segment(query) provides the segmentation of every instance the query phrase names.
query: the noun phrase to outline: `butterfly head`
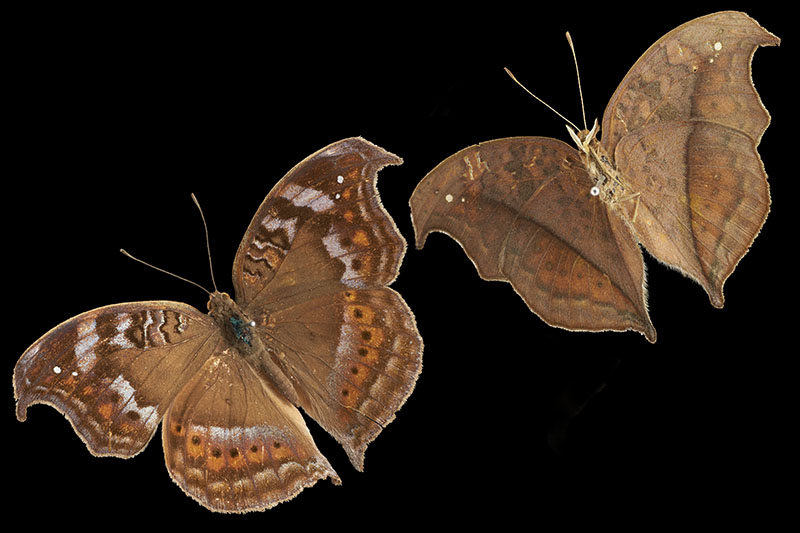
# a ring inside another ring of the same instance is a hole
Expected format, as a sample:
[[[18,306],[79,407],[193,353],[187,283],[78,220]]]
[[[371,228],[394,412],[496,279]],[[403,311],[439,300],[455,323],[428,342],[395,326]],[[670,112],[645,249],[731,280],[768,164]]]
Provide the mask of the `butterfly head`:
[[[610,202],[617,193],[616,188],[622,186],[622,182],[611,158],[597,139],[599,128],[596,119],[591,130],[582,130],[577,132],[567,124],[568,132],[577,146],[587,171],[594,184],[588,191],[591,196],[599,196],[604,202]]]
[[[225,311],[236,305],[232,298],[227,293],[216,291],[210,294],[210,298],[207,304],[208,311],[212,316],[220,314],[225,314]]]
[[[569,134],[573,141],[581,152],[588,154],[589,150],[590,144],[595,141],[595,138],[598,132],[598,123],[596,118],[591,130],[582,130],[576,133],[574,129],[570,125],[566,125]]]

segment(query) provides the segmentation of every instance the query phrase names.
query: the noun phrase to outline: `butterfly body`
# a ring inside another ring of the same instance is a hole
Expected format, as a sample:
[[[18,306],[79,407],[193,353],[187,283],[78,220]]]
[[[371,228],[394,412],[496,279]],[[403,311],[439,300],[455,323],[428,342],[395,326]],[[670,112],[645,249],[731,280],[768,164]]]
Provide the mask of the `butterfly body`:
[[[253,343],[258,338],[253,336],[251,329],[255,327],[255,322],[247,316],[244,312],[227,293],[221,292],[213,292],[208,304],[209,311],[209,315],[214,319],[221,331],[225,331],[228,342],[241,348],[247,350],[253,349]],[[247,345],[246,349],[242,344]]]
[[[235,299],[223,292],[211,292],[207,315],[181,302],[149,301],[109,305],[77,315],[52,329],[25,351],[14,369],[14,387],[19,421],[27,419],[27,407],[38,402],[51,405],[65,415],[92,454],[128,458],[144,450],[161,422],[164,454],[170,477],[190,496],[209,509],[222,512],[243,512],[266,509],[294,496],[325,477],[339,485],[341,479],[315,445],[299,409],[313,418],[344,447],[353,465],[361,471],[365,449],[391,420],[410,394],[421,369],[422,343],[412,314],[399,294],[387,287],[397,275],[406,244],[378,199],[376,184],[378,170],[388,164],[399,164],[402,160],[361,138],[350,138],[331,144],[294,167],[266,197],[246,232],[234,262]]]
[[[211,292],[208,304],[209,316],[216,324],[225,346],[224,350],[246,362],[262,379],[266,380],[294,405],[299,407],[301,405],[295,385],[291,380],[289,371],[280,364],[279,350],[272,346],[267,319],[264,324],[258,325],[226,292]]]
[[[508,281],[534,312],[550,324],[572,330],[605,331],[636,330],[654,343],[657,335],[648,315],[644,265],[639,244],[656,259],[700,283],[715,308],[724,305],[723,285],[760,231],[769,210],[769,188],[757,147],[770,119],[756,92],[750,74],[751,61],[757,47],[778,45],[781,41],[742,12],[720,12],[695,19],[666,34],[647,50],[626,75],[605,109],[601,126],[570,134],[578,148],[547,137],[515,137],[484,142],[467,148],[446,159],[424,177],[410,199],[418,249],[422,248],[430,231],[443,231],[460,243],[484,279]]]

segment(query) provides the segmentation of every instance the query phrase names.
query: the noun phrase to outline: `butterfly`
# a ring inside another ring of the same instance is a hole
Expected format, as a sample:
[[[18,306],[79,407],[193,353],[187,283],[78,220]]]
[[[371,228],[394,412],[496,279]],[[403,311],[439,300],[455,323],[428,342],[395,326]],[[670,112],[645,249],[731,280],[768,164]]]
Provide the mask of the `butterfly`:
[[[508,281],[532,311],[550,325],[576,331],[637,330],[653,343],[657,335],[648,313],[642,245],[652,256],[698,282],[706,291],[713,306],[723,307],[723,285],[760,231],[770,207],[769,187],[757,147],[770,119],[751,81],[751,59],[758,46],[778,45],[780,40],[742,12],[719,12],[687,22],[655,42],[631,68],[611,98],[601,124],[576,132],[567,126],[577,149],[559,140],[543,137],[515,137],[488,141],[464,149],[444,160],[420,181],[410,200],[417,247],[422,248],[430,232],[440,231],[454,238],[464,249],[483,279]]]
[[[49,404],[65,415],[93,455],[128,458],[144,450],[161,422],[164,453],[169,475],[183,491],[213,512],[244,512],[267,509],[290,498],[323,478],[340,485],[340,478],[315,445],[298,407],[306,412],[342,445],[355,469],[362,470],[367,445],[390,423],[413,389],[421,369],[422,342],[413,315],[402,297],[388,286],[397,277],[406,243],[381,203],[376,189],[377,173],[383,166],[403,163],[401,159],[361,138],[348,138],[327,146],[295,166],[271,191],[256,212],[237,251],[233,268],[234,299],[222,292],[209,293],[208,315],[180,302],[154,301],[114,304],[85,312],[53,328],[24,352],[13,371],[18,420],[25,421],[28,405]]]

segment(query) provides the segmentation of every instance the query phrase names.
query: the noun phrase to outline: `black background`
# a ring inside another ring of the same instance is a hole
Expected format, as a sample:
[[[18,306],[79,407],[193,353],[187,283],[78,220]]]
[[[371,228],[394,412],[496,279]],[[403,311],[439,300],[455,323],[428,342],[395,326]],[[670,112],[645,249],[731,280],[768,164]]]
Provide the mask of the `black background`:
[[[797,58],[787,15],[766,7],[685,3],[585,9],[572,4],[544,10],[531,3],[494,2],[437,13],[408,6],[347,7],[322,12],[304,5],[296,13],[205,10],[25,13],[13,22],[17,33],[9,52],[9,167],[5,173],[6,399],[4,413],[9,510],[32,510],[31,523],[68,520],[96,526],[172,523],[230,527],[339,526],[362,530],[427,522],[457,526],[482,523],[540,525],[553,516],[563,525],[582,518],[605,525],[636,517],[641,525],[692,516],[711,521],[772,518],[784,511],[789,495],[781,488],[790,471],[787,437],[796,420],[789,388],[794,286],[787,250],[796,242],[796,172],[791,162],[788,87]],[[336,140],[357,134],[406,159],[404,165],[383,169],[378,185],[384,203],[410,245],[395,285],[413,310],[425,343],[424,368],[414,392],[396,419],[367,450],[365,473],[356,473],[335,441],[309,420],[317,444],[343,479],[341,488],[324,481],[269,511],[241,516],[213,515],[180,492],[165,470],[159,434],[138,457],[127,461],[92,457],[64,418],[48,406],[31,408],[27,424],[15,422],[11,376],[17,357],[44,332],[81,311],[123,301],[170,299],[206,308],[202,291],[122,257],[119,248],[210,287],[202,224],[189,194],[196,193],[209,223],[213,264],[220,290],[232,291],[229,273],[236,247],[255,210],[278,179],[303,158]],[[576,123],[581,121],[573,61],[563,33],[571,31],[580,61],[587,120],[600,119],[611,94],[641,53],[658,38],[684,21],[721,9],[743,9],[785,42],[780,48],[759,49],[753,64],[755,85],[774,120],[758,148],[770,178],[773,209],[760,235],[725,286],[726,308],[716,311],[698,285],[647,256],[650,314],[659,336],[654,346],[637,333],[574,333],[549,327],[527,309],[508,284],[482,281],[459,246],[443,234],[433,234],[421,252],[414,247],[408,200],[417,182],[444,158],[475,142],[515,135],[546,135],[570,141],[561,120],[517,87],[501,70],[506,65],[534,92]]]

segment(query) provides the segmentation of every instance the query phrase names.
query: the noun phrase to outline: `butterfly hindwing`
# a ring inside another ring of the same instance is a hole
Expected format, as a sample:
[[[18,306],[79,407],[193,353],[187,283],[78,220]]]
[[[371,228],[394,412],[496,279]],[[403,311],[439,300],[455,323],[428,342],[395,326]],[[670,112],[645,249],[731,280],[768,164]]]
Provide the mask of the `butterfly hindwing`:
[[[714,307],[722,307],[724,303],[723,284],[749,248],[764,222],[769,209],[769,190],[762,164],[751,138],[741,132],[709,122],[701,121],[649,126],[623,137],[617,146],[617,167],[626,177],[632,188],[638,191],[638,196],[620,204],[618,211],[632,226],[638,240],[657,259],[676,268],[699,283],[706,291]]]
[[[176,302],[156,301],[111,305],[81,314],[57,326],[33,344],[22,356],[15,367],[14,381],[18,420],[25,421],[28,406],[38,403],[50,404],[65,415],[93,454],[130,457],[141,451],[150,440],[171,401],[185,381],[200,368],[210,352],[209,339],[213,332],[210,318],[187,305]]]
[[[293,497],[303,489],[328,476],[339,485],[339,478],[315,445],[299,411],[265,380],[261,379],[243,359],[230,353],[230,348],[218,337],[214,352],[204,365],[181,390],[166,415],[162,433],[165,458],[171,477],[188,494],[208,509],[224,512],[242,512],[268,508]]]
[[[342,444],[354,466],[361,471],[365,448],[393,418],[413,389],[421,369],[422,341],[417,331],[413,315],[399,294],[388,288],[346,288],[334,293],[326,293],[273,315],[274,323],[268,333],[271,345],[280,351],[287,373],[300,383],[300,402],[305,411]]]

